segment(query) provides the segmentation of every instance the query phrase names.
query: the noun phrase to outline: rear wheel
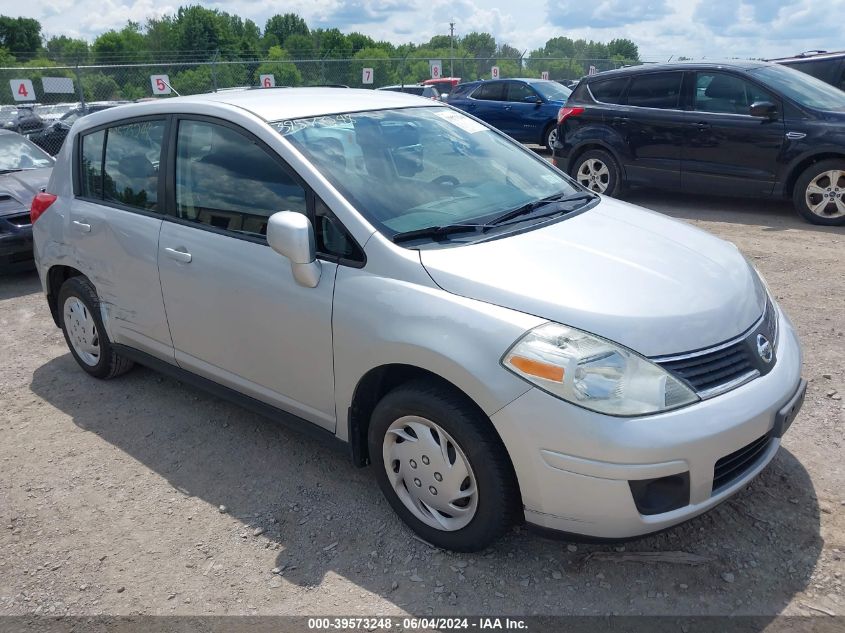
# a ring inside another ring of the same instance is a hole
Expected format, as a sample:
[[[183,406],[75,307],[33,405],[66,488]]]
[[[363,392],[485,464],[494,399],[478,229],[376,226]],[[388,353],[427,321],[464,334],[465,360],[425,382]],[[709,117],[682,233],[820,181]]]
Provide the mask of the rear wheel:
[[[831,225],[838,226],[845,225],[845,162],[838,160],[824,160],[810,166],[801,174],[796,182],[793,193],[793,203],[798,214],[811,223],[821,225]]]
[[[622,186],[621,173],[615,160],[611,154],[604,150],[589,150],[577,158],[571,170],[571,176],[577,180],[584,187],[592,191],[609,196],[614,196],[621,192]]]
[[[133,367],[133,362],[116,354],[106,333],[100,315],[100,300],[93,285],[85,277],[77,276],[66,280],[60,288],[58,302],[62,328],[68,347],[80,367],[92,376],[103,379],[109,379],[124,373]]]
[[[504,533],[519,517],[519,495],[510,461],[504,447],[486,419],[459,394],[433,381],[416,381],[399,387],[385,396],[374,409],[368,436],[369,452],[379,485],[388,501],[403,521],[425,540],[438,547],[459,551],[476,551],[486,547]]]
[[[544,144],[546,148],[551,152],[557,139],[558,129],[556,124],[552,124],[545,130],[544,137]]]

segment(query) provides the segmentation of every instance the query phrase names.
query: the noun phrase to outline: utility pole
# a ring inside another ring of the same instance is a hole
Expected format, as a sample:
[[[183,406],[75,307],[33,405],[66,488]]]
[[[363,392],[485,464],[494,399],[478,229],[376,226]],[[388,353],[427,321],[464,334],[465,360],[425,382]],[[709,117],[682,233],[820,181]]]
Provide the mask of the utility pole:
[[[453,63],[454,57],[453,50],[454,28],[454,23],[453,21],[449,23],[450,25],[450,77],[454,77],[454,72]]]

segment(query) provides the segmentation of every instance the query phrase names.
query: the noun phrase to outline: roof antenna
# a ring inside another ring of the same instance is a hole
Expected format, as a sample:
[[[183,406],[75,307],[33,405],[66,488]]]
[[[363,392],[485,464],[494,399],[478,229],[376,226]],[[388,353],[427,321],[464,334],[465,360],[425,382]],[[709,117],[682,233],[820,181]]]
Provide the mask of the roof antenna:
[[[169,82],[162,80],[165,85],[174,93],[179,97],[181,97],[181,94],[174,88],[172,86]]]

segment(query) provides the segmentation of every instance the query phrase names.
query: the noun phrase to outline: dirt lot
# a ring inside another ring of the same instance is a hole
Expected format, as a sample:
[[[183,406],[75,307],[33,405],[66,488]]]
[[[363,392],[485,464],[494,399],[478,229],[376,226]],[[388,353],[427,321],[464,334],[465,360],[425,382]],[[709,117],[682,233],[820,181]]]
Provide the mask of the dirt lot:
[[[50,317],[34,273],[0,279],[0,614],[486,614],[771,614],[845,615],[842,575],[845,563],[845,462],[843,454],[845,367],[845,230],[813,227],[796,218],[787,204],[708,199],[643,191],[628,194],[628,200],[681,218],[736,243],[758,265],[800,333],[805,348],[805,375],[810,382],[806,404],[774,462],[747,490],[703,517],[663,534],[621,546],[573,544],[541,538],[520,528],[481,555],[457,555],[438,551],[413,538],[382,500],[370,471],[354,469],[343,456],[257,416],[141,367],[110,383],[93,380],[77,368]],[[627,561],[641,552],[685,552],[699,557],[697,566],[682,562]]]

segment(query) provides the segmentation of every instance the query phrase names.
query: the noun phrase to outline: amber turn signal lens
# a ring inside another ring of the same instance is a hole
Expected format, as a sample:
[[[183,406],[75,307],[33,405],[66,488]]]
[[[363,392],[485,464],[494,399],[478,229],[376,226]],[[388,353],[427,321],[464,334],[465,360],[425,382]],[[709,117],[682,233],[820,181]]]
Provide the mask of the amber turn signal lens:
[[[512,366],[524,373],[543,379],[562,383],[564,376],[564,368],[520,356],[512,356],[509,362]]]

